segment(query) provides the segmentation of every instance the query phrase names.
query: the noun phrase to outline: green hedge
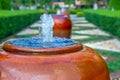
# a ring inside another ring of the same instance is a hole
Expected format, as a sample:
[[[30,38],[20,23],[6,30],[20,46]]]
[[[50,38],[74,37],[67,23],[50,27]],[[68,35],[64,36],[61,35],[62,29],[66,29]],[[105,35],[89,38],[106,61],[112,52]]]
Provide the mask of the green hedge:
[[[90,22],[96,25],[102,29],[107,31],[114,35],[119,37],[120,39],[120,11],[116,11],[104,10],[85,10],[84,13],[85,18]]]
[[[0,0],[0,9],[9,10],[10,10],[11,6],[11,0]]]
[[[51,14],[56,14],[57,10],[50,9],[49,11],[48,9],[48,13]]]
[[[83,9],[69,9],[70,13],[73,14],[77,14],[79,12],[83,12]]]
[[[36,11],[30,10],[26,10],[24,11],[0,11],[0,40],[6,37],[15,33],[24,28],[30,24],[37,20],[39,20],[40,15],[40,11],[39,13],[36,9]]]
[[[65,9],[68,10],[70,14],[77,14],[79,12],[83,12],[83,10],[81,9]],[[55,10],[51,9],[47,11],[49,12],[47,13],[56,14],[57,10],[60,10],[58,9],[53,9]],[[41,9],[39,9],[39,11],[44,11]]]
[[[84,12],[78,12],[76,13],[77,17],[81,17],[84,16]]]

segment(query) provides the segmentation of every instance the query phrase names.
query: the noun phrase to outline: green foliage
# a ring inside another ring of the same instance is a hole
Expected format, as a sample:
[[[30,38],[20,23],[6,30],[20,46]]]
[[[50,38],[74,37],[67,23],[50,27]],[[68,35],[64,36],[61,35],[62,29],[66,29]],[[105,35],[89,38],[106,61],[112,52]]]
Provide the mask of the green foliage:
[[[57,9],[52,10],[54,9],[47,10],[43,9],[39,9],[40,14],[41,13],[45,13],[46,12],[50,14],[56,14],[57,10]]]
[[[71,9],[69,10],[71,14],[76,14],[77,12],[77,10],[73,9]]]
[[[112,72],[116,71],[120,69],[120,62],[119,64],[120,60],[119,58],[118,60],[114,61],[108,63],[108,67],[110,71],[111,72]]]
[[[77,14],[78,12],[78,15],[80,11],[82,17],[83,14],[83,10],[81,9],[79,9],[75,10],[77,9],[67,9],[70,13],[71,14]],[[54,14],[57,12],[57,9],[53,9],[55,10],[51,9],[47,11],[49,12],[47,13]],[[38,11],[43,12],[41,11],[46,12],[42,9],[41,9]]]
[[[1,0],[0,2],[0,9],[2,9]]]
[[[48,9],[48,13],[51,14],[56,14],[57,10],[50,9],[49,11]]]
[[[45,14],[45,10],[43,9],[38,9],[39,12],[43,14],[44,12]]]
[[[111,9],[114,8],[116,10],[120,10],[120,0],[110,0],[109,5],[110,10]]]
[[[77,12],[76,16],[77,14],[77,17],[81,17],[85,15],[84,14],[83,12]]]
[[[0,40],[6,37],[15,33],[24,28],[30,24],[37,20],[39,20],[40,14],[40,12],[31,10],[26,11],[28,10],[24,11],[0,11]]]
[[[107,3],[111,2],[109,1],[111,0],[107,0]]]
[[[0,0],[0,9],[10,10],[11,6],[11,4],[10,0]]]
[[[83,9],[69,9],[67,10],[71,13],[69,14],[76,14],[78,12],[83,12]]]
[[[96,2],[98,1],[96,0],[79,0],[82,2],[87,4],[85,5],[91,5]]]
[[[92,23],[96,25],[102,29],[107,31],[116,36],[120,38],[120,11],[116,11],[104,10],[85,10],[85,13],[84,14],[87,20]]]
[[[76,2],[73,0],[62,0],[66,3],[64,4],[70,4],[68,5],[73,4]]]

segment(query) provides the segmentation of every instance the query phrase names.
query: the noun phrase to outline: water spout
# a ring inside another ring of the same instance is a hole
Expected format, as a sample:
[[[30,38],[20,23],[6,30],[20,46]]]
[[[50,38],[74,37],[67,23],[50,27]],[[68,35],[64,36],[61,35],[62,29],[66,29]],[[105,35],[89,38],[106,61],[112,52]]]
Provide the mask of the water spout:
[[[53,30],[54,22],[52,16],[53,15],[45,14],[47,13],[43,14],[40,18],[42,23],[40,27],[41,32],[40,30],[41,34],[40,36],[43,38],[43,42],[48,43],[53,41]]]

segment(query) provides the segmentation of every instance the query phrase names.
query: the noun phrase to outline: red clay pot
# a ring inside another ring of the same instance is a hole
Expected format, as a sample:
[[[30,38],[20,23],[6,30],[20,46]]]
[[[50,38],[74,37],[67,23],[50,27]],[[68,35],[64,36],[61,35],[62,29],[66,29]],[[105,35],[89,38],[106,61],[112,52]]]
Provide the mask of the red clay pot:
[[[71,30],[72,26],[71,20],[63,15],[59,15],[53,14],[55,15],[52,15],[54,22],[55,23],[53,29],[53,36],[58,37],[66,38],[70,38],[71,34]]]
[[[109,75],[108,69],[106,64],[102,57],[92,49],[86,46],[82,46],[82,45],[83,44],[79,43],[69,46],[58,48],[46,48],[48,49],[40,48],[27,48],[19,47],[11,45],[6,42],[2,48],[0,48],[0,80],[110,80]]]

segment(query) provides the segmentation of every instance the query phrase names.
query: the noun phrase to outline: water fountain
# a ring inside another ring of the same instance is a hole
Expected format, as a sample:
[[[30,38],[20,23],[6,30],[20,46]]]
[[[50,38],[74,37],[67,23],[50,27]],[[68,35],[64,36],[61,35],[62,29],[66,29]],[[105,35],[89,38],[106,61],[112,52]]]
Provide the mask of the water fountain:
[[[53,36],[57,37],[66,38],[70,38],[71,37],[71,33],[72,25],[70,17],[69,12],[63,8],[62,9],[57,11],[57,13],[52,15],[53,21],[54,21],[53,32]]]
[[[71,37],[71,33],[72,25],[71,20],[67,17],[63,15],[59,15],[53,14],[52,17],[54,21],[53,32],[53,36],[57,37],[66,38],[70,38]]]
[[[106,64],[102,57],[92,49],[77,42],[73,40],[65,38],[54,37],[53,38],[51,29],[53,25],[53,20],[52,20],[50,15],[46,15],[48,16],[47,19],[48,21],[45,22],[46,19],[43,19],[41,27],[42,27],[42,37],[23,38],[21,39],[11,40],[4,43],[3,47],[0,48],[0,80],[110,80],[109,75],[108,69]],[[44,32],[47,28],[49,33]],[[48,36],[44,35],[46,34],[50,36]],[[43,29],[45,27],[46,29]]]

